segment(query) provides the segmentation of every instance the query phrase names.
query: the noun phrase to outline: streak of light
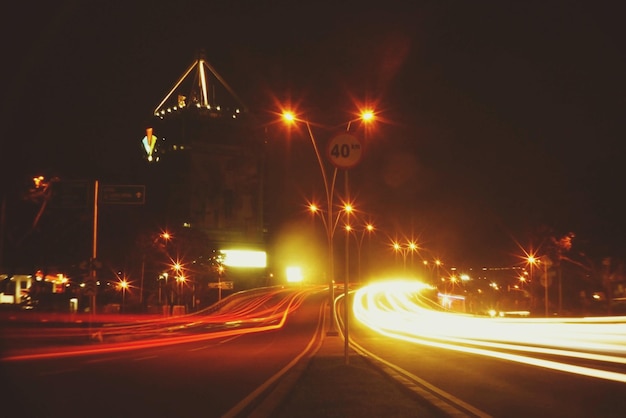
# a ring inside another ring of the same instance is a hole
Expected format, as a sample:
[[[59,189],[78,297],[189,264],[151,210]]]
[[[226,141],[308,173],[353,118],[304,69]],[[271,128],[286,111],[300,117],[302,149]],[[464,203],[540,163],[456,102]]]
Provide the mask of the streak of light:
[[[171,330],[174,323],[179,328],[189,328],[191,323],[195,328],[200,324],[218,324],[233,323],[237,317],[237,322],[246,323],[246,327],[235,327],[227,329],[212,330],[190,334],[177,334],[172,336],[148,339],[148,340],[119,343],[109,343],[99,346],[79,347],[64,347],[61,351],[58,347],[41,352],[9,355],[0,359],[4,361],[32,360],[83,355],[104,354],[149,348],[207,340],[235,338],[242,335],[276,330],[283,327],[289,315],[298,309],[306,298],[313,290],[308,289],[296,290],[287,289],[246,297],[241,300],[230,302],[234,305],[229,309],[221,310],[213,315],[193,315],[193,320],[181,326],[181,317],[172,318],[158,322],[159,326],[158,330]],[[138,335],[140,327],[147,327],[146,323],[127,327],[119,326],[106,329],[104,333],[114,334],[124,332]],[[154,325],[154,321],[150,321],[150,325]]]
[[[362,323],[371,329],[389,337],[429,346],[496,358],[554,370],[626,383],[626,373],[605,369],[610,367],[617,368],[626,364],[626,317],[580,318],[492,318],[452,313],[432,308],[434,303],[423,296],[424,284],[414,281],[388,281],[368,285],[355,292],[353,306],[354,316]],[[564,362],[573,359],[591,360],[605,367],[584,367]],[[561,362],[537,357],[542,356],[557,356]]]

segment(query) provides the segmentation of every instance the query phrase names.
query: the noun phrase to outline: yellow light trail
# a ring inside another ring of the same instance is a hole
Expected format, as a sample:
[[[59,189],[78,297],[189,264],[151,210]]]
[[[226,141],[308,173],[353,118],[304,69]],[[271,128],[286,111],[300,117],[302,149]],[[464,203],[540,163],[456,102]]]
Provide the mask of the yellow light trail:
[[[395,280],[370,284],[356,291],[354,296],[353,309],[356,319],[371,329],[389,337],[429,346],[496,358],[570,373],[626,383],[626,372],[605,370],[609,368],[621,370],[626,363],[626,317],[562,318],[552,319],[536,318],[492,318],[453,313],[434,309],[433,302],[421,295],[427,285],[414,281]],[[581,359],[594,361],[603,367],[586,367],[565,363],[566,359]],[[558,356],[563,361],[545,360],[538,356]]]

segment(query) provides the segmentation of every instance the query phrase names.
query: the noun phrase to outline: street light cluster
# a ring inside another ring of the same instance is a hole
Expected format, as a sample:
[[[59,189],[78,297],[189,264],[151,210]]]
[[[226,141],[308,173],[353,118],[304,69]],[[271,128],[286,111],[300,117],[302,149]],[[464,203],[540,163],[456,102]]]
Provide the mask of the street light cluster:
[[[327,174],[326,165],[322,159],[316,139],[308,120],[298,118],[293,111],[286,110],[282,112],[282,117],[285,122],[292,125],[299,121],[305,125],[318,162],[325,190],[326,204],[326,216],[322,218],[327,238],[328,254],[328,265],[327,272],[329,284],[329,303],[332,317],[334,318],[334,259],[333,240],[339,218],[343,214],[345,219],[346,241],[346,271],[344,281],[344,293],[346,304],[348,300],[347,295],[349,284],[348,256],[349,252],[349,236],[351,229],[349,218],[353,210],[353,205],[350,201],[348,183],[348,169],[360,160],[360,145],[355,138],[345,137],[343,143],[337,143],[337,152],[334,156],[345,158],[344,172],[345,178],[345,196],[342,210],[337,215],[336,221],[334,218],[333,209],[335,194],[335,184],[339,163],[334,162],[335,168],[330,182]],[[360,113],[360,117],[348,121],[346,125],[346,132],[350,131],[352,123],[360,120],[366,123],[373,122],[375,115],[372,110],[368,109]],[[345,325],[345,359],[348,364],[347,310],[346,306]],[[316,213],[320,211],[316,203],[309,206],[312,213]],[[334,324],[329,332],[335,335]]]
[[[338,169],[335,167],[331,181],[327,173],[326,166],[319,151],[318,143],[313,132],[309,121],[298,117],[294,111],[286,110],[282,112],[282,120],[289,125],[293,125],[300,122],[306,126],[307,132],[315,153],[322,177],[325,192],[326,202],[325,216],[321,216],[324,226],[326,234],[328,247],[328,264],[327,273],[329,282],[332,290],[334,282],[333,240],[337,225],[342,214],[348,219],[349,214],[353,211],[353,205],[349,201],[347,197],[340,212],[338,212],[335,219],[333,211],[335,192],[335,185]],[[349,131],[352,123],[359,120],[369,123],[375,119],[375,114],[373,110],[367,109],[362,111],[360,117],[348,121],[346,125],[346,131]],[[316,203],[310,203],[309,208],[312,213],[321,213],[322,211]],[[350,224],[347,220],[345,224]]]

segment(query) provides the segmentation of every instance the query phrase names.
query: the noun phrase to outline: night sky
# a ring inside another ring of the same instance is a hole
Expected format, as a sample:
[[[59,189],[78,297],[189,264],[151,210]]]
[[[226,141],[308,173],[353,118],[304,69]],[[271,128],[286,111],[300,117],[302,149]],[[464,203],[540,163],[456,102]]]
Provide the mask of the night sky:
[[[623,12],[617,2],[545,1],[362,2],[210,1],[170,2],[64,1],[15,4],[1,16],[3,94],[2,99],[2,187],[8,194],[36,174],[74,178],[96,177],[119,182],[133,182],[140,150],[138,144],[152,111],[195,58],[198,50],[203,48],[209,61],[260,119],[271,123],[278,102],[295,104],[311,120],[330,127],[351,119],[357,103],[374,102],[379,122],[368,135],[364,160],[350,174],[352,192],[361,208],[391,236],[415,237],[435,253],[462,263],[507,263],[509,256],[538,237],[575,232],[575,245],[595,257],[626,254],[624,145],[626,97],[626,57]],[[292,195],[293,217],[301,216],[302,197],[323,191],[310,145],[304,141],[303,152],[293,148],[293,160],[280,169],[295,171],[282,194]],[[285,141],[279,126],[269,125],[270,147]],[[320,142],[330,133],[319,127]],[[309,174],[297,171],[311,163]]]

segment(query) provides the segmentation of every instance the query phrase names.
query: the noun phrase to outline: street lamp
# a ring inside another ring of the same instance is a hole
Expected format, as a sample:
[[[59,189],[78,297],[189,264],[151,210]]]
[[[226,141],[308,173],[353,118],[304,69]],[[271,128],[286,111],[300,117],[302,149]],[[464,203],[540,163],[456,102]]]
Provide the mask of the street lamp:
[[[413,271],[414,265],[414,254],[418,249],[418,248],[417,244],[413,241],[409,241],[407,245],[408,245],[408,249],[411,253],[411,268]]]
[[[392,241],[392,247],[396,253],[401,253],[403,260],[403,271],[407,272],[406,271],[406,263],[407,257],[409,252],[411,252],[411,264],[413,264],[413,256],[414,252],[418,250],[418,245],[414,241],[410,241],[405,244],[407,245],[403,245],[396,241]]]
[[[184,284],[186,280],[186,278],[185,276],[181,274],[182,275],[177,276],[176,279],[178,286],[178,300],[177,305],[181,306],[181,296],[183,289]]]
[[[357,250],[358,266],[358,277],[359,281],[362,281],[361,264],[361,253],[363,241],[366,233],[371,234],[375,229],[373,224],[369,223],[367,223],[362,231],[360,239],[358,242]]]
[[[118,288],[122,290],[122,308],[121,310],[125,312],[125,300],[126,290],[128,289],[129,285],[128,281],[126,279],[122,279],[119,283]]]
[[[325,223],[328,246],[329,293],[330,301],[331,328],[328,332],[329,335],[338,335],[334,328],[334,269],[333,246],[334,226],[332,226],[333,215],[332,210],[333,206],[334,190],[338,167],[344,168],[346,193],[345,200],[349,202],[348,169],[359,162],[361,154],[360,142],[354,137],[348,134],[352,123],[359,120],[366,122],[374,120],[374,111],[367,110],[358,117],[347,122],[346,134],[336,136],[329,142],[329,158],[335,167],[331,182],[329,182],[325,166],[323,162],[313,133],[310,124],[307,120],[298,119],[294,113],[289,111],[283,112],[283,120],[291,124],[300,121],[306,125],[307,131],[315,152],[322,176],[326,193],[327,215]],[[344,296],[346,315],[346,322],[344,328],[344,336],[346,344],[345,351],[345,361],[348,365],[348,334],[347,313],[349,309],[348,296],[349,279],[348,274],[348,267],[346,264],[346,274],[344,288]],[[351,209],[350,204],[346,203],[343,208],[347,220]],[[348,251],[348,243],[345,250]]]
[[[326,203],[326,217],[321,219],[323,219],[326,232],[328,248],[328,276],[330,295],[330,300],[331,318],[334,318],[334,257],[333,242],[335,226],[333,219],[333,204],[336,180],[338,168],[335,166],[331,180],[328,176],[326,168],[321,156],[314,133],[308,120],[298,118],[294,112],[290,111],[283,111],[282,117],[285,122],[291,125],[301,121],[306,126],[308,135],[314,150],[322,177],[325,191]],[[350,120],[347,124],[346,132],[349,131],[352,123],[359,120],[366,122],[374,120],[374,111],[368,110],[361,113],[361,117]],[[334,328],[334,324],[331,320],[331,329],[328,334],[336,335]],[[318,208],[314,205],[310,205],[311,212],[316,212]],[[348,208],[344,206],[344,211],[349,212]],[[346,173],[346,186],[347,184],[347,171]]]
[[[180,304],[181,288],[182,290],[181,284],[185,279],[183,273],[183,268],[182,264],[178,261],[175,261],[172,265],[171,267],[175,274],[176,284],[177,301],[177,305],[181,305]],[[170,302],[173,303],[173,297]],[[172,291],[173,293],[173,288]]]
[[[547,271],[548,263],[544,261],[544,302],[545,316],[548,317],[549,305],[548,280]],[[526,260],[529,266],[529,281],[533,284],[533,270],[535,265],[542,261],[532,253],[527,255]]]
[[[403,261],[403,271],[406,271],[406,254],[402,247],[402,246],[399,242],[395,241],[392,242],[392,247],[395,252],[397,257],[398,253],[402,255]]]
[[[295,113],[286,110],[282,115],[284,121],[289,124],[293,124],[298,121],[303,122],[307,128],[308,134],[315,152],[323,180],[325,190],[327,210],[326,213],[326,219],[323,218],[327,237],[328,255],[328,275],[330,299],[330,313],[331,321],[329,335],[338,335],[334,328],[334,275],[333,242],[333,230],[331,226],[333,217],[332,208],[333,210],[333,198],[337,169],[335,169],[331,183],[329,183],[325,167],[318,149],[317,143],[309,122],[306,120],[297,119]]]

